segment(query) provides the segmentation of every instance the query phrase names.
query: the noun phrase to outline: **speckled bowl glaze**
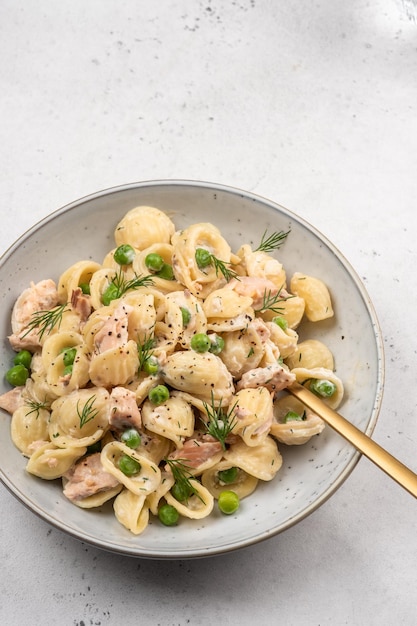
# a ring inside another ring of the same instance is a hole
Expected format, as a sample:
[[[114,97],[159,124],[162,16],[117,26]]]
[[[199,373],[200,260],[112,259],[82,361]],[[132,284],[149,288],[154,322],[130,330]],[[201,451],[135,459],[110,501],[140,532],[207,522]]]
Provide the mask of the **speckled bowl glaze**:
[[[3,344],[0,365],[2,371],[8,370],[13,355],[6,338],[10,331],[10,314],[15,299],[30,282],[48,278],[57,280],[62,271],[78,259],[91,258],[100,262],[113,244],[113,229],[126,211],[140,204],[155,206],[169,213],[178,228],[197,222],[210,221],[219,227],[235,251],[244,242],[258,243],[265,230],[292,230],[278,256],[290,276],[296,270],[322,278],[329,287],[334,302],[335,318],[314,325],[304,324],[301,339],[306,336],[324,340],[335,356],[336,372],[345,384],[347,394],[339,411],[365,433],[372,434],[379,412],[383,386],[383,346],[374,308],[358,276],[340,252],[316,229],[291,212],[272,202],[248,192],[216,184],[185,181],[156,181],[131,184],[102,191],[76,201],[56,211],[29,230],[3,255],[0,266],[1,330]],[[284,463],[273,482],[262,484],[253,495],[243,501],[237,515],[223,516],[216,512],[202,521],[182,520],[178,527],[163,527],[155,520],[142,535],[134,536],[118,523],[109,504],[99,509],[83,510],[73,505],[63,496],[60,481],[43,481],[25,472],[26,461],[12,443],[9,435],[10,416],[0,410],[0,454],[1,478],[6,487],[26,506],[50,524],[80,540],[104,549],[131,556],[160,559],[194,558],[220,554],[250,545],[282,532],[312,513],[338,489],[356,465],[360,455],[353,447],[328,427],[304,446],[280,446]],[[0,393],[5,392],[9,387],[1,380]]]

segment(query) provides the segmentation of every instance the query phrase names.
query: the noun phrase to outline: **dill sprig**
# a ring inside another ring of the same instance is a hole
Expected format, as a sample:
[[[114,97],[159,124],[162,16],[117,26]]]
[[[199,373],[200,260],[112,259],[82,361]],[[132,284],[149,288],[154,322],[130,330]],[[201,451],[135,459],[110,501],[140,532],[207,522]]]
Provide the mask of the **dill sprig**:
[[[267,236],[267,230],[263,233],[259,246],[253,251],[261,251],[267,253],[271,252],[280,248],[285,241],[290,232],[290,228],[287,232],[281,231],[277,232],[273,232],[271,235]]]
[[[211,261],[214,267],[217,277],[221,273],[228,283],[232,278],[236,278],[239,280],[237,273],[233,270],[230,269],[230,263],[225,263],[227,262],[222,261],[213,255],[211,255]]]
[[[139,276],[135,274],[135,278],[128,280],[126,280],[123,274],[122,270],[119,270],[115,276],[111,281],[110,284],[114,285],[114,292],[115,296],[113,299],[119,298],[127,292],[127,291],[137,289],[140,287],[152,286],[154,283],[153,279],[151,275]]]
[[[194,495],[204,504],[206,504],[198,492],[190,479],[194,478],[190,467],[186,463],[189,459],[171,459],[165,458],[164,461],[166,462],[170,469],[174,478],[175,482],[185,494]]]
[[[292,295],[284,296],[281,295],[282,289],[281,287],[276,294],[273,294],[271,290],[265,290],[263,294],[263,298],[261,306],[254,311],[257,312],[262,312],[270,310],[278,314],[284,311],[283,307],[277,306],[280,302],[284,302],[289,299],[295,296]]]
[[[211,395],[211,406],[204,402],[202,402],[208,418],[208,422],[204,422],[207,432],[221,443],[222,449],[226,451],[226,440],[228,436],[232,431],[237,422],[236,416],[233,416],[233,412],[238,402],[237,400],[232,407],[226,411],[222,407],[222,401],[221,399],[217,407],[215,405],[213,393]]]
[[[80,429],[86,424],[95,418],[99,412],[98,409],[94,409],[93,406],[96,398],[95,394],[87,400],[82,409],[80,413],[79,405],[80,401],[78,401],[76,406],[77,412],[79,419]]]
[[[33,413],[36,413],[36,419],[40,418],[39,417],[39,413],[41,409],[48,409],[48,405],[46,401],[42,402],[27,399],[24,404],[30,408],[30,410],[26,413],[26,417],[27,416]]]
[[[153,349],[156,343],[155,337],[151,333],[149,336],[145,334],[143,342],[139,341],[137,344],[138,348],[139,366],[139,370],[141,370],[145,364],[153,355]]]
[[[31,316],[31,320],[29,323],[25,332],[21,337],[22,339],[33,330],[37,328],[40,341],[46,332],[48,335],[55,327],[59,328],[61,324],[63,313],[67,311],[67,303],[64,304],[59,305],[49,310],[42,310],[33,312]]]

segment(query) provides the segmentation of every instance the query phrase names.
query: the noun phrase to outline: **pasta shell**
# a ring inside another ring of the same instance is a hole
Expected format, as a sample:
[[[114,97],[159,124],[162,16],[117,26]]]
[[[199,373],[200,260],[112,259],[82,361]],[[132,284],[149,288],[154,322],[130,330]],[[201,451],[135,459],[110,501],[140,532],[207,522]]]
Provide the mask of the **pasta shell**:
[[[222,288],[211,292],[204,301],[203,306],[203,310],[207,318],[234,318],[247,311],[251,306],[253,301],[251,297],[240,295],[230,288]]]
[[[91,445],[99,440],[108,429],[109,393],[103,388],[92,387],[75,391],[54,401],[51,408],[49,431],[50,438],[58,447],[82,447]]]
[[[106,471],[110,473],[131,492],[137,495],[147,495],[155,490],[160,483],[161,477],[161,473],[159,467],[146,456],[139,454],[137,451],[130,448],[121,442],[114,441],[105,445],[101,453],[101,462]],[[120,458],[125,455],[130,457],[139,463],[140,469],[138,473],[132,476],[127,476],[119,469],[118,464]]]
[[[58,281],[57,287],[59,298],[61,302],[66,302],[70,301],[72,292],[84,283],[89,284],[95,272],[96,272],[102,268],[100,264],[90,260],[83,260],[77,262],[68,268],[60,277]]]
[[[242,263],[245,268],[247,275],[251,277],[258,277],[267,279],[274,283],[278,289],[285,287],[286,279],[285,271],[282,265],[279,261],[263,251],[252,251],[251,245],[245,244],[238,250],[238,256],[242,259]]]
[[[175,326],[177,330],[176,333],[177,340],[180,346],[185,349],[189,349],[192,337],[197,333],[205,333],[207,329],[207,322],[205,313],[201,305],[201,301],[190,293],[187,289],[171,293],[166,296],[167,312],[165,319],[166,323]],[[183,310],[188,311],[189,319],[185,325],[184,322]]]
[[[282,465],[282,458],[280,453],[274,440],[269,436],[259,445],[255,447],[248,447],[243,440],[239,440],[230,446],[229,450],[225,453],[224,458],[231,466],[238,467],[254,477],[264,481],[268,481],[272,480]]]
[[[127,489],[124,489],[116,498],[113,505],[116,518],[124,527],[135,535],[139,535],[145,530],[148,525],[149,519],[149,507],[146,501],[146,495],[133,493]]]
[[[297,272],[291,277],[290,288],[291,292],[304,299],[305,303],[305,313],[308,319],[314,322],[323,320],[332,317],[334,314],[329,290],[323,281],[319,279],[302,273]]]
[[[145,206],[139,206],[128,211],[116,227],[114,234],[116,245],[129,244],[138,250],[142,250],[156,243],[170,243],[171,238],[175,231],[175,226],[169,217],[163,212],[155,207]]]
[[[70,447],[62,448],[58,447],[52,443],[48,442],[37,449],[29,459],[26,467],[26,471],[45,480],[53,480],[61,477],[67,472],[77,459],[81,458],[87,451],[87,447]]]
[[[201,480],[203,486],[212,494],[215,499],[218,499],[220,493],[226,489],[231,489],[238,495],[239,499],[249,496],[256,488],[258,483],[258,479],[239,468],[237,472],[236,478],[233,482],[223,483],[219,477],[219,472],[228,470],[234,467],[229,461],[223,461],[202,473]]]
[[[93,385],[107,387],[125,385],[135,378],[138,368],[138,349],[135,341],[129,340],[126,345],[115,348],[94,356],[89,365],[89,377]]]
[[[90,281],[90,296],[92,308],[96,310],[103,306],[102,301],[102,297],[105,291],[111,282],[115,277],[120,270],[105,267],[96,271],[93,275]]]
[[[148,254],[158,254],[166,264],[172,266],[172,260],[173,248],[171,244],[165,243],[154,243],[137,254],[133,262],[133,270],[138,276],[151,274],[151,272],[147,266],[145,261]],[[160,277],[157,273],[153,273],[152,278],[154,287],[163,293],[168,293],[179,290],[182,286],[175,280],[171,280]]]
[[[231,250],[229,245],[215,226],[209,223],[198,223],[178,232],[172,237],[173,251],[173,269],[177,280],[188,288],[193,295],[204,298],[212,291],[225,283],[224,277],[217,272],[213,264],[200,269],[195,258],[196,250],[202,247],[224,263],[229,264],[231,260]]]
[[[11,437],[14,444],[24,455],[28,456],[32,455],[34,442],[49,440],[48,430],[49,416],[49,411],[41,408],[37,410],[32,408],[25,403],[14,411],[11,420]]]
[[[165,458],[167,457],[171,449],[171,442],[167,439],[149,431],[143,430],[140,432],[141,438],[141,444],[136,450],[139,454],[148,458],[157,465]]]
[[[298,400],[292,396],[286,394],[274,403],[274,420],[271,426],[270,432],[278,441],[288,445],[302,445],[309,441],[313,436],[321,433],[326,426],[322,419],[307,408]],[[293,412],[301,416],[304,415],[306,418],[300,421],[292,420],[285,422],[284,419],[288,412]]]
[[[295,368],[305,368],[309,369],[318,368],[324,368],[330,370],[334,370],[334,360],[333,355],[329,348],[322,342],[314,339],[308,339],[299,343],[293,353],[288,356],[284,357],[287,365],[291,370]]]
[[[247,446],[251,447],[258,446],[267,438],[273,417],[273,411],[272,396],[265,386],[261,386],[256,388],[248,388],[240,390],[234,397],[232,402],[236,401],[233,414],[234,418],[234,422],[233,433],[241,436]]]
[[[195,491],[195,493],[189,497],[187,501],[183,503],[179,502],[169,491],[165,495],[166,502],[174,507],[183,516],[192,519],[201,519],[208,516],[212,512],[214,505],[214,499],[211,493],[198,481],[191,478],[190,481]]]
[[[308,389],[311,383],[311,379],[328,380],[334,384],[336,388],[332,396],[323,398],[323,400],[330,408],[335,409],[339,406],[342,401],[344,394],[344,387],[342,382],[338,376],[332,371],[321,367],[313,368],[299,368],[295,368],[290,371],[294,374],[297,382],[305,385]]]
[[[271,322],[267,322],[266,325],[270,332],[271,341],[278,347],[280,357],[285,359],[294,353],[297,349],[298,335],[295,330],[288,327],[285,330],[275,323]]]
[[[238,379],[246,372],[257,367],[263,357],[265,348],[261,336],[250,323],[245,330],[228,332],[223,334],[225,344],[220,356],[227,368],[234,378]]]
[[[182,443],[186,437],[190,437],[194,430],[194,414],[191,405],[187,402],[179,395],[173,392],[165,402],[157,406],[153,404],[148,400],[142,405],[142,420],[143,424],[147,430],[173,441],[177,447],[181,447]]]
[[[199,353],[191,351],[185,351],[177,352],[169,356],[161,371],[161,375],[165,382],[176,389],[189,393],[202,399],[210,400],[213,393],[213,399],[218,401],[223,398],[223,404],[227,404],[234,390],[232,376],[220,358],[213,354],[209,353]]]

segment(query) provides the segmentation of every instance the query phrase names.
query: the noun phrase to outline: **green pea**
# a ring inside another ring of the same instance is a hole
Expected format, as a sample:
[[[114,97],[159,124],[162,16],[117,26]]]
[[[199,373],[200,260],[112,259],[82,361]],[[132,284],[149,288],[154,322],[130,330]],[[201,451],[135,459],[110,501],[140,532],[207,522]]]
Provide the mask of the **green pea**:
[[[240,503],[239,496],[235,492],[228,490],[223,491],[219,494],[218,503],[219,510],[223,513],[229,515],[234,513],[238,510]]]
[[[305,418],[305,413],[301,415],[294,411],[288,411],[285,415],[283,419],[283,423],[287,423],[291,421],[303,421],[307,418]]]
[[[209,348],[210,352],[216,355],[220,354],[223,349],[225,345],[225,341],[222,337],[215,334],[209,336],[209,337],[211,344]]]
[[[119,458],[118,462],[118,466],[122,473],[128,476],[133,476],[139,473],[141,469],[140,463],[135,459],[125,454]]]
[[[166,263],[164,263],[162,267],[157,273],[156,275],[160,278],[167,280],[174,280],[175,277],[174,274],[172,266]]]
[[[207,250],[203,248],[197,248],[195,254],[195,258],[197,265],[199,269],[203,269],[208,266],[211,265],[212,261],[212,257],[211,253]]]
[[[141,443],[141,437],[138,431],[134,428],[131,428],[124,431],[121,436],[121,441],[126,444],[129,448],[136,449]]]
[[[167,504],[163,504],[158,511],[158,517],[162,524],[168,526],[172,526],[177,524],[179,518],[179,514],[175,507],[171,505]]]
[[[190,345],[193,350],[199,353],[207,352],[210,348],[211,342],[209,338],[206,334],[202,333],[196,333],[191,339]]]
[[[71,364],[66,366],[65,365],[63,372],[63,376],[65,377],[69,375],[72,375],[73,369],[73,364]]]
[[[135,256],[135,250],[131,245],[127,244],[122,244],[115,250],[114,255],[114,260],[120,265],[129,265],[132,263]]]
[[[310,383],[309,389],[314,393],[319,396],[327,398],[332,396],[336,390],[336,385],[332,382],[328,380],[324,379],[312,379]]]
[[[190,496],[192,492],[187,486],[188,485],[176,482],[171,489],[171,493],[175,499],[179,501],[180,502],[186,502]]]
[[[188,309],[184,307],[180,307],[181,310],[183,327],[187,327],[191,319],[191,313]]]
[[[20,350],[16,355],[14,359],[14,365],[22,365],[28,369],[29,371],[31,364],[32,358],[32,354],[27,350]]]
[[[101,298],[104,305],[108,306],[111,302],[119,297],[119,290],[115,284],[114,283],[110,283],[107,287],[103,293]]]
[[[27,368],[22,364],[15,365],[7,371],[5,376],[8,383],[16,387],[25,385],[26,381],[29,376],[29,372]]]
[[[148,395],[149,400],[156,406],[162,404],[168,400],[170,394],[168,388],[164,385],[158,385],[151,389]]]
[[[236,467],[232,467],[225,470],[223,470],[219,471],[217,475],[220,482],[227,484],[229,484],[235,482],[238,474],[238,468]]]
[[[148,269],[154,272],[158,272],[163,268],[164,264],[164,260],[161,255],[160,255],[156,253],[149,253],[145,258],[145,264]]]
[[[76,356],[77,350],[75,347],[73,348],[67,348],[63,350],[63,362],[65,366],[69,366],[73,364]]]
[[[155,375],[159,370],[159,363],[156,357],[154,356],[149,356],[144,362],[142,368],[144,372],[150,375]]]
[[[90,295],[91,292],[89,283],[80,283],[79,286],[81,289],[82,293],[86,295]]]
[[[286,331],[288,327],[288,323],[287,321],[284,317],[278,316],[277,316],[272,319],[272,320],[275,324],[279,326],[282,330]]]

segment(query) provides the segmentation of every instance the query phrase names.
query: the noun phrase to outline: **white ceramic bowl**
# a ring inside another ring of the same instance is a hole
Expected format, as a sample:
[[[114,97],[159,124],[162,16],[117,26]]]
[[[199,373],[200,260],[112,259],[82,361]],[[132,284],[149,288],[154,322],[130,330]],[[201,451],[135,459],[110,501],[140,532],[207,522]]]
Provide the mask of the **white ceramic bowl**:
[[[138,205],[152,205],[169,212],[178,228],[197,222],[210,221],[219,227],[234,251],[244,242],[258,243],[264,231],[292,230],[278,256],[290,275],[296,270],[322,278],[331,290],[335,311],[335,319],[304,328],[309,336],[324,340],[334,353],[338,374],[345,384],[346,397],[339,411],[365,433],[372,434],[378,415],[383,387],[383,347],[375,312],[363,285],[350,265],[337,249],[313,227],[283,207],[250,193],[216,184],[182,181],[156,181],[127,185],[102,191],[76,201],[56,211],[29,230],[2,256],[0,268],[0,329],[3,340],[0,368],[3,373],[9,368],[12,356],[6,337],[10,332],[10,312],[15,299],[31,280],[37,281],[48,277],[57,280],[61,272],[77,260],[87,258],[101,261],[107,251],[112,248],[114,227],[128,210]],[[280,447],[284,462],[273,482],[262,484],[253,495],[244,500],[238,514],[226,517],[218,513],[201,521],[182,520],[178,527],[163,527],[157,522],[150,525],[142,535],[134,536],[118,523],[109,504],[98,510],[83,510],[73,505],[63,496],[60,481],[52,482],[41,480],[25,472],[26,461],[11,442],[9,432],[10,416],[0,410],[0,453],[1,479],[8,489],[26,506],[50,524],[85,542],[107,550],[138,557],[165,559],[201,557],[223,553],[256,543],[285,530],[310,514],[337,490],[355,466],[360,456],[356,450],[328,427],[304,446]],[[0,394],[10,388],[1,378]]]

